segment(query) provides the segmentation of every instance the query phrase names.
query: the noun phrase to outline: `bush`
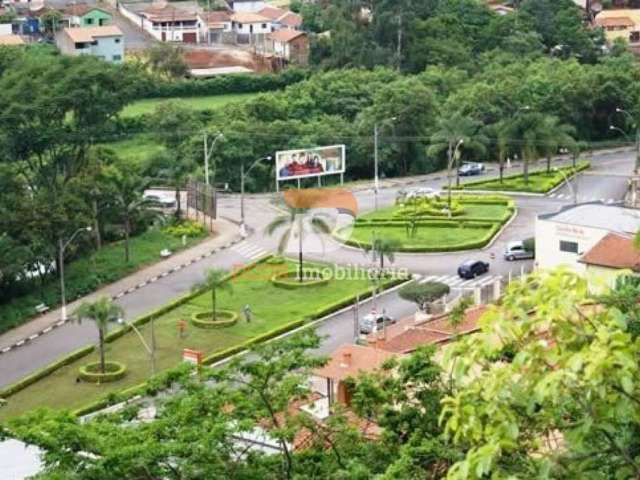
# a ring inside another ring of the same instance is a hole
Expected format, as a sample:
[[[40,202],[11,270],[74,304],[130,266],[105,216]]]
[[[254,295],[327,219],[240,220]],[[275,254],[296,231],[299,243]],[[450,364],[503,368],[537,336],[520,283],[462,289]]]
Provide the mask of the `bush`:
[[[402,287],[398,293],[401,298],[414,303],[422,310],[426,310],[427,304],[432,303],[450,293],[450,287],[446,284],[438,282],[433,282],[419,283],[414,281]]]
[[[166,227],[163,230],[164,232],[177,238],[182,238],[184,235],[188,238],[197,238],[206,235],[206,228],[201,224],[197,222],[189,220],[185,220],[177,224]]]
[[[211,311],[194,313],[191,318],[191,323],[196,327],[206,329],[213,329],[230,327],[237,323],[238,318],[238,314],[235,312],[227,310],[217,310],[216,315],[217,319],[213,321],[213,312]]]
[[[126,376],[126,366],[121,363],[113,361],[107,361],[105,364],[105,371],[103,374],[100,370],[100,362],[95,362],[82,366],[79,371],[79,377],[82,381],[99,384],[118,381]]]

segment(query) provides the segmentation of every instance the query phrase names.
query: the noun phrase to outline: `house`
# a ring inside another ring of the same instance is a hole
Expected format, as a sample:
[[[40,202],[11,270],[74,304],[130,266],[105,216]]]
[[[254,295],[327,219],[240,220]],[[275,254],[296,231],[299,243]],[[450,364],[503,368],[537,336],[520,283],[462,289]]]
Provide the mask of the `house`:
[[[598,202],[594,202],[566,207],[555,213],[539,215],[536,220],[535,232],[536,250],[536,259],[538,267],[545,269],[566,266],[580,273],[585,273],[589,264],[580,260],[594,258],[586,254],[610,233],[626,236],[633,236],[640,228],[640,211],[615,205],[608,205]]]
[[[626,272],[640,272],[640,251],[634,246],[633,236],[614,233],[610,233],[605,236],[581,257],[578,261],[585,265],[586,271],[588,277],[594,276],[606,286],[613,287],[618,276]]]
[[[273,32],[274,28],[268,18],[256,13],[244,12],[237,12],[231,15],[232,27],[235,37],[236,43],[241,44],[249,44],[253,45],[265,42],[267,34]]]
[[[8,35],[0,35],[0,46],[18,46],[25,45],[24,41],[21,37],[17,35],[10,34]]]
[[[133,3],[129,4],[119,3],[119,10],[125,17],[160,41],[192,43],[198,43],[199,37],[198,17],[195,11],[189,11],[177,8],[168,4],[156,5],[158,4],[139,4]]]
[[[608,42],[612,42],[619,38],[626,40],[631,44],[636,44],[640,43],[640,10],[636,9],[618,9],[614,10],[605,10],[599,13],[595,19],[594,24],[604,30],[605,36]]]
[[[80,3],[78,4],[73,4],[68,6],[62,11],[63,15],[63,23],[71,27],[87,27],[112,25],[112,14],[103,9],[85,4]]]
[[[478,322],[487,309],[487,305],[477,305],[467,309],[461,323],[452,327],[448,313],[440,314],[422,321],[419,316],[405,318],[386,328],[383,338],[379,337],[379,333],[373,333],[366,338],[369,344],[386,351],[399,354],[408,354],[425,345],[443,345],[451,341],[458,336],[473,333],[479,329]]]
[[[293,30],[280,30],[267,35],[269,40],[272,53],[278,58],[284,59],[288,63],[293,63],[299,65],[307,65],[309,54],[309,41],[306,33]]]
[[[197,15],[199,30],[200,43],[213,44],[235,43],[235,36],[232,30],[231,14],[226,11],[216,11],[212,12],[202,12]]]
[[[122,31],[116,26],[111,26],[66,28],[56,36],[56,43],[63,54],[72,55],[92,55],[109,62],[119,63],[123,61],[124,55],[124,44]]]
[[[337,401],[348,408],[351,403],[351,394],[348,380],[355,377],[364,372],[373,372],[380,369],[384,363],[395,357],[395,353],[367,346],[344,344],[334,352],[326,365],[313,371],[314,380],[317,385],[317,389],[327,398],[329,406]]]
[[[257,12],[260,15],[269,19],[274,30],[287,29],[296,30],[300,28],[303,22],[303,20],[301,16],[293,12],[272,6],[268,6]]]
[[[256,13],[265,8],[266,4],[264,0],[228,0],[228,5],[230,10],[235,12]]]

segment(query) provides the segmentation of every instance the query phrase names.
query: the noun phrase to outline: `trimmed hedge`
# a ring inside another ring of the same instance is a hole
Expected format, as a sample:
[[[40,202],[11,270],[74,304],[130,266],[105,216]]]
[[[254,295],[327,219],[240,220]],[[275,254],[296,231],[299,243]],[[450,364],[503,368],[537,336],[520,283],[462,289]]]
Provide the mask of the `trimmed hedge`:
[[[323,277],[321,272],[319,270],[307,269],[303,269],[303,281],[301,282],[297,279],[298,273],[297,271],[290,271],[277,273],[271,277],[271,282],[279,288],[292,289],[324,285],[328,284],[330,279]],[[317,273],[317,277],[313,275]]]
[[[300,69],[290,68],[278,74],[236,74],[219,76],[207,79],[188,79],[176,81],[159,81],[155,78],[150,78],[146,81],[139,82],[138,97],[143,98],[190,97],[240,93],[248,93],[272,91],[285,88],[287,86],[303,81],[309,77],[309,71]]]
[[[111,361],[106,361],[105,366],[107,371],[104,373],[98,371],[100,367],[100,362],[95,362],[82,366],[79,371],[79,377],[82,381],[99,384],[118,381],[123,378],[126,374],[127,369],[125,365],[119,362]],[[110,371],[109,371],[111,367],[115,367]]]
[[[194,313],[191,317],[191,323],[196,327],[206,329],[213,329],[230,327],[237,323],[239,315],[235,312],[228,310],[217,310],[216,314],[226,318],[218,320],[211,320],[214,312],[202,312]]]
[[[485,190],[508,191],[534,193],[547,193],[562,184],[565,180],[564,175],[558,174],[558,177],[552,181],[550,180],[549,188],[544,191],[539,191],[533,188],[511,189],[506,185],[500,184],[497,178],[493,179],[473,181],[462,184],[456,187],[452,187],[452,190],[460,191],[467,190]],[[583,161],[578,163],[575,167],[563,167],[559,169],[565,172],[569,179],[574,175],[591,167],[590,162]],[[514,175],[503,176],[503,180],[519,179],[524,178],[524,174],[514,174]],[[546,170],[529,172],[529,178],[547,174]],[[446,189],[447,185],[442,187]]]

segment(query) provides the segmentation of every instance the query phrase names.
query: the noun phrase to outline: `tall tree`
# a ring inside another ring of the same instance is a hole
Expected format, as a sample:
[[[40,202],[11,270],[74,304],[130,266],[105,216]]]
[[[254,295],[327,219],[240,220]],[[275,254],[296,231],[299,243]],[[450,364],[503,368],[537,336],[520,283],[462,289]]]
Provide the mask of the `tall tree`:
[[[100,367],[101,373],[105,373],[105,338],[109,321],[115,320],[124,314],[122,308],[114,303],[107,297],[103,297],[91,303],[84,302],[75,310],[75,314],[79,322],[86,320],[90,320],[95,323],[99,334],[99,345]]]
[[[219,269],[210,269],[205,272],[205,277],[202,281],[195,284],[192,288],[192,290],[200,290],[204,289],[209,290],[211,294],[212,310],[212,320],[217,321],[217,293],[220,291],[225,291],[231,293],[233,292],[232,283],[228,280],[226,271]]]

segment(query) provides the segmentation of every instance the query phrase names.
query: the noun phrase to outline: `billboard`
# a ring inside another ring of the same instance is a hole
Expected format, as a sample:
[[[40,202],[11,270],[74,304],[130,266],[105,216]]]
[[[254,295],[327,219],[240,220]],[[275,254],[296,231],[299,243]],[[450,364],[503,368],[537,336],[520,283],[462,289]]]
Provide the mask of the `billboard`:
[[[293,150],[276,152],[276,173],[278,181],[336,174],[343,174],[345,171],[345,145],[330,146],[306,149]]]

